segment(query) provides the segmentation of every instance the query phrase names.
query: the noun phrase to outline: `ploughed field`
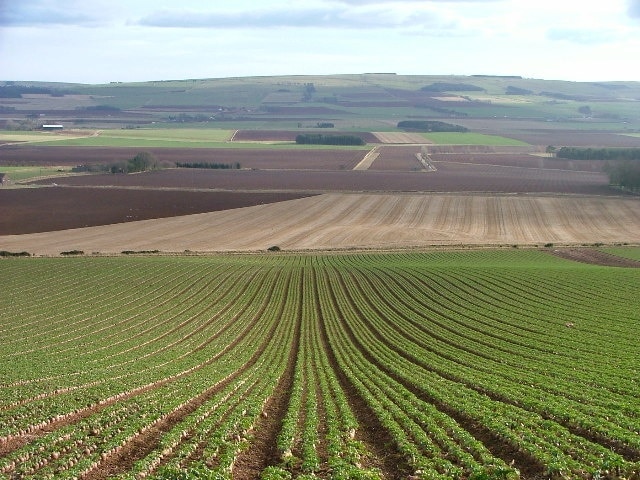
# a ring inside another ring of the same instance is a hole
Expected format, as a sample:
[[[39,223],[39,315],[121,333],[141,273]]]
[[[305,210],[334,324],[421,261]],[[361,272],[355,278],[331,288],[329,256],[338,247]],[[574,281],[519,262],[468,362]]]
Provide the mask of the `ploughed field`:
[[[45,258],[4,261],[0,274],[5,299],[0,310],[0,355],[5,366],[0,377],[0,470],[7,478],[167,477],[183,469],[237,478],[280,478],[284,474],[314,474],[321,478],[508,478],[638,478],[640,454],[637,371],[640,299],[637,294],[640,270],[586,265],[536,251],[488,251],[426,253],[181,257]]]
[[[0,165],[29,165],[44,165],[67,166],[107,164],[131,159],[142,150],[151,152],[160,163],[174,164],[178,162],[185,163],[214,163],[235,164],[239,162],[242,168],[299,169],[317,169],[321,170],[352,169],[362,158],[367,151],[360,149],[306,149],[292,150],[272,148],[169,148],[99,147],[88,147],[76,146],[70,147],[58,146],[10,145],[0,147]]]
[[[168,190],[148,189],[66,188],[52,188],[20,189],[0,190],[0,235],[14,235],[72,229],[90,226],[114,224],[156,218],[162,218],[233,209],[300,198],[306,195],[284,192],[209,192],[175,189]]]
[[[281,190],[313,192],[333,191],[422,192],[476,192],[519,193],[616,194],[615,190],[610,188],[605,173],[579,172],[513,167],[508,168],[483,164],[477,165],[449,162],[436,164],[437,172],[383,171],[370,170],[313,172],[301,170],[284,171],[280,170],[217,170],[169,169],[133,175],[115,175],[109,174],[62,178],[54,180],[58,185],[163,188],[173,187],[182,188],[240,190]],[[40,184],[50,184],[51,180],[43,180]]]
[[[608,185],[607,176],[597,170],[597,162],[571,162],[524,153],[521,147],[428,146],[424,152],[420,145],[379,145],[362,161],[367,150],[203,150],[217,153],[216,161],[224,161],[226,152],[234,153],[234,159],[264,166],[229,170],[193,169],[169,169],[129,175],[117,174],[86,175],[37,181],[42,188],[0,189],[0,250],[56,255],[69,250],[110,253],[126,250],[199,251],[262,250],[274,244],[287,249],[341,248],[385,248],[456,244],[492,245],[525,244],[640,243],[640,221],[637,197],[623,195]],[[337,151],[339,155],[322,169],[316,168]],[[191,149],[192,154],[202,154],[203,149]],[[57,152],[60,147],[40,147]]]
[[[15,252],[25,251],[38,255],[59,255],[62,251],[79,250],[86,252],[117,253],[127,250],[158,250],[166,252],[248,251],[264,250],[275,245],[287,250],[426,247],[434,245],[544,245],[551,242],[557,245],[577,245],[599,243],[640,243],[640,211],[637,199],[571,196],[423,194],[375,194],[331,193],[293,200],[238,209],[77,229],[0,237],[0,249]]]

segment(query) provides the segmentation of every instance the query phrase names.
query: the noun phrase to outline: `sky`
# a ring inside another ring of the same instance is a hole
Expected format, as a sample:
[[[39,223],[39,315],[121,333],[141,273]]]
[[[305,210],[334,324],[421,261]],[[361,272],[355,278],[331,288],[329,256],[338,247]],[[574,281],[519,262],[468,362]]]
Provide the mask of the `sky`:
[[[529,78],[587,81],[640,80],[640,0],[241,0],[0,0],[0,80],[92,83],[282,75],[320,75],[377,72],[393,72],[405,75],[518,75]]]

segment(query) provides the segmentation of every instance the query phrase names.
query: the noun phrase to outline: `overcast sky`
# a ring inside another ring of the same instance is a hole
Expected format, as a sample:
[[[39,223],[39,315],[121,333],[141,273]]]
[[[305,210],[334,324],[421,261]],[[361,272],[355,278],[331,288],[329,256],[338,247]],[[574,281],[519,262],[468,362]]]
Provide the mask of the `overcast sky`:
[[[523,77],[583,81],[640,80],[640,0],[260,0],[0,0],[0,80],[33,80],[90,83],[291,74],[318,74],[384,72],[431,75],[470,74],[519,75]]]

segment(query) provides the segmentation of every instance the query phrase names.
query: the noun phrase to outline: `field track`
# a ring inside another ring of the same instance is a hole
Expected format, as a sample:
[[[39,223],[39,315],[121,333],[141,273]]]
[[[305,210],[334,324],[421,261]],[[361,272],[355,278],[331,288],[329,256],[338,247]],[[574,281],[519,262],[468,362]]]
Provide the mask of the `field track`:
[[[54,232],[0,236],[0,250],[17,251],[51,255],[74,249],[90,252],[115,253],[125,250],[158,250],[170,252],[195,251],[248,251],[263,250],[274,244],[286,249],[397,248],[411,246],[448,245],[543,244],[549,243],[564,244],[640,242],[640,215],[639,200],[632,198],[564,196],[506,196],[423,194],[325,194],[313,197],[231,210]]]
[[[0,279],[11,306],[0,310],[0,361],[13,367],[0,372],[0,477],[99,480],[109,478],[177,478],[178,471],[189,469],[221,479],[292,478],[313,473],[315,478],[420,479],[589,480],[639,479],[640,454],[637,370],[640,299],[636,294],[640,270],[583,265],[536,250],[500,250],[417,253],[246,255],[10,259],[3,262]]]

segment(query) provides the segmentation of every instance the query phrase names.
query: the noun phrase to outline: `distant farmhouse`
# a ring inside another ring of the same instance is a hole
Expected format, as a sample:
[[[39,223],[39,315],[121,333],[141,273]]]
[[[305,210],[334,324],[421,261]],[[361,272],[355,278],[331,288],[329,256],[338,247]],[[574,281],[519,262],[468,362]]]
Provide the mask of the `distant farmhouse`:
[[[59,131],[64,129],[63,125],[59,124],[43,124],[42,126],[42,130],[49,131]]]

